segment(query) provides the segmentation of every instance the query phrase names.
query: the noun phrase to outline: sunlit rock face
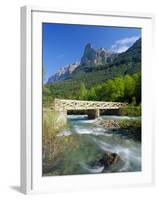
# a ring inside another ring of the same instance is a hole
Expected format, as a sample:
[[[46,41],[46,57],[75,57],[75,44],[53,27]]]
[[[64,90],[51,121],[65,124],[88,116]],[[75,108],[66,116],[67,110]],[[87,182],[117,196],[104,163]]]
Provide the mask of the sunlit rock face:
[[[72,74],[75,69],[79,66],[79,62],[74,62],[76,63],[70,64],[60,68],[55,74],[48,79],[48,83],[50,83],[64,80],[70,75]]]
[[[81,59],[81,64],[84,65],[94,64],[98,65],[101,64],[105,64],[109,63],[112,59],[113,57],[111,56],[115,55],[109,50],[104,48],[97,49],[94,49],[90,43],[89,43],[85,46],[83,55]]]

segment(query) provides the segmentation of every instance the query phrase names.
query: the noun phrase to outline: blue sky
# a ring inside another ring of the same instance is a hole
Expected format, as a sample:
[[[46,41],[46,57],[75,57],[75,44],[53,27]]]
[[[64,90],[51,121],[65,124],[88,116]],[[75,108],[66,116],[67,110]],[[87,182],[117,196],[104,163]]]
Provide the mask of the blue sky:
[[[99,48],[103,47],[119,53],[124,51],[128,49],[141,35],[141,29],[137,28],[129,28],[115,27],[101,26],[79,25],[63,24],[43,23],[42,28],[43,37],[42,35],[43,49],[43,65],[45,69],[45,77],[46,81],[52,75],[65,65],[74,63],[75,61],[79,61],[83,54],[84,48],[87,43],[91,43],[93,48]]]

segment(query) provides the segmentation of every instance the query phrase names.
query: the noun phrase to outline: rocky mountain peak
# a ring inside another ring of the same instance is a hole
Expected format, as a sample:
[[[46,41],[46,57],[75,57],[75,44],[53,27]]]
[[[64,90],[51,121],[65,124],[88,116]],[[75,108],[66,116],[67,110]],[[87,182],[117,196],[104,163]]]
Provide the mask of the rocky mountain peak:
[[[83,57],[81,59],[81,64],[86,64],[94,62],[94,61],[96,58],[96,51],[93,49],[91,44],[89,43],[87,44],[86,45],[84,49]]]
[[[88,44],[85,45],[87,46],[85,46],[83,55],[81,59],[81,63],[82,65],[97,64],[106,64],[111,56],[112,56],[113,53],[109,50],[104,48],[96,49],[95,50],[89,42]]]
[[[76,62],[72,64],[70,64],[60,68],[54,75],[49,78],[48,83],[60,81],[62,81],[70,77],[71,74],[75,71],[78,66],[87,66],[102,65],[106,64],[110,62],[114,59],[114,54],[110,51],[107,49],[103,48],[97,49],[93,48],[91,43],[87,43],[84,48],[83,56],[82,57],[80,62]]]
[[[85,51],[86,51],[92,48],[92,47],[91,43],[87,43],[85,46]]]

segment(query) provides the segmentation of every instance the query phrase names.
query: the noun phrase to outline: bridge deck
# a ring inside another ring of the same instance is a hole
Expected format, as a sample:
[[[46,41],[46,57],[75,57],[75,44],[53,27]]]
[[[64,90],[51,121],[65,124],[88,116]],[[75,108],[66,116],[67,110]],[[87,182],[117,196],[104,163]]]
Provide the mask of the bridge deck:
[[[127,103],[117,102],[109,102],[95,101],[91,101],[75,100],[58,99],[55,99],[54,102],[54,106],[55,110],[88,110],[101,109],[105,110],[103,109],[118,109],[123,106],[127,105]]]

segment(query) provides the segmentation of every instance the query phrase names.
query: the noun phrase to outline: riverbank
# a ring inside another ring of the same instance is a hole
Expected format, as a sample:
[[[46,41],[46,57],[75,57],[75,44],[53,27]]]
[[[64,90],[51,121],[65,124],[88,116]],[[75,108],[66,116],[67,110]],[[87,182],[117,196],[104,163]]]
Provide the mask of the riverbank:
[[[60,120],[59,122],[58,114],[55,111],[51,110],[43,110],[43,124],[42,143],[42,158],[43,170],[43,174],[47,173],[51,171],[56,167],[58,167],[58,166],[61,161],[61,157],[62,159],[63,155],[67,148],[74,148],[75,144],[70,137],[58,137],[58,134],[66,129],[67,129],[67,125],[62,124]]]
[[[119,110],[118,114],[121,116],[132,116],[136,117],[137,116],[141,116],[142,114],[141,105],[127,104],[129,105],[127,105],[123,107],[119,108]]]
[[[106,129],[117,130],[117,129],[120,130],[126,130],[128,133],[128,137],[131,138],[132,138],[138,141],[141,141],[141,120],[139,119],[134,120],[133,118],[133,120],[125,119],[126,120],[116,119],[117,120],[109,119],[110,120],[106,119],[98,118],[95,122],[95,124],[101,127]]]

